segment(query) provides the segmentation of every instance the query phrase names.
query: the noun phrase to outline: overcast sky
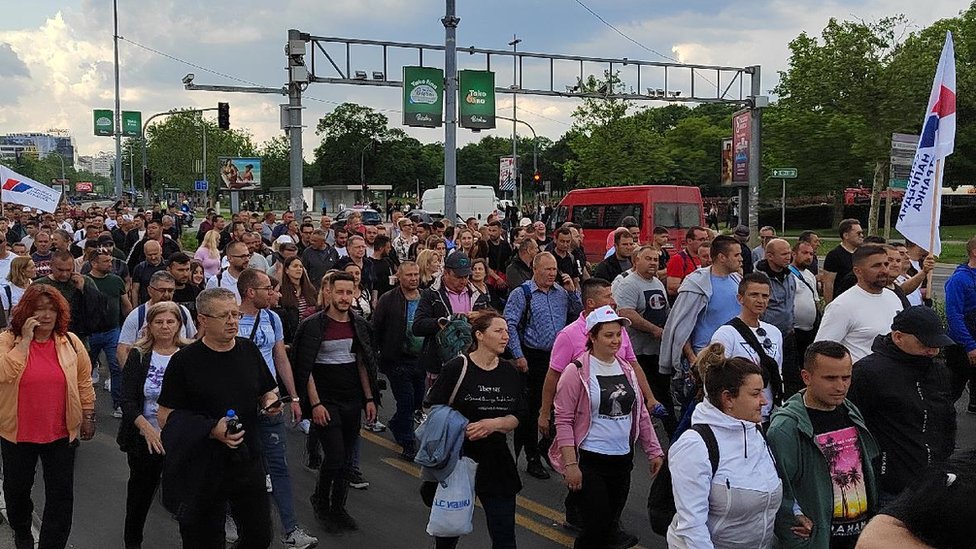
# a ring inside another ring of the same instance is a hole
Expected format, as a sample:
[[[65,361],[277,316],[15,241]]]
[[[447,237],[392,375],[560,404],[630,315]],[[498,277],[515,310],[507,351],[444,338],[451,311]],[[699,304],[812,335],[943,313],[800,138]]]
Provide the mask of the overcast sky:
[[[285,80],[283,47],[290,27],[315,35],[443,44],[443,0],[247,0],[208,2],[197,0],[119,0],[121,83],[122,108],[150,114],[178,107],[213,107],[219,101],[231,102],[231,125],[250,129],[258,143],[279,134],[279,96],[185,92],[180,81],[186,73],[195,72],[197,84],[242,84],[214,72],[266,86],[280,86]],[[762,65],[764,94],[773,87],[787,62],[789,41],[803,31],[818,34],[829,18],[873,20],[902,12],[919,28],[958,13],[964,3],[950,0],[799,0],[687,0],[681,3],[646,0],[581,0],[610,24],[604,23],[575,0],[459,0],[458,45],[505,49],[515,33],[523,40],[519,47],[526,51],[734,66]],[[111,138],[92,136],[92,108],[114,108],[112,12],[111,0],[0,0],[4,14],[0,22],[0,133],[70,129],[84,155],[115,148]],[[393,124],[400,124],[399,89],[315,84],[307,89],[304,144],[307,157],[319,140],[314,134],[315,121],[343,101],[355,101],[383,111]],[[533,125],[540,134],[556,138],[569,128],[575,100],[520,97],[518,116]],[[378,50],[353,50],[352,70],[382,70],[382,58]],[[548,69],[526,64],[523,84],[548,85]],[[492,64],[499,86],[511,83],[511,61],[498,60]],[[407,132],[424,142],[443,141],[443,129],[411,129]],[[403,55],[391,55],[389,73],[399,79],[400,66],[417,62]],[[572,83],[572,67],[559,67],[556,88]],[[493,132],[473,133],[463,129],[457,132],[461,145]],[[499,115],[511,116],[511,98],[502,95],[498,100]],[[460,67],[483,68],[483,57],[478,66],[462,55]],[[687,83],[672,77],[671,84],[688,94]],[[511,124],[505,123],[495,133],[510,136]],[[436,59],[433,51],[424,60]]]

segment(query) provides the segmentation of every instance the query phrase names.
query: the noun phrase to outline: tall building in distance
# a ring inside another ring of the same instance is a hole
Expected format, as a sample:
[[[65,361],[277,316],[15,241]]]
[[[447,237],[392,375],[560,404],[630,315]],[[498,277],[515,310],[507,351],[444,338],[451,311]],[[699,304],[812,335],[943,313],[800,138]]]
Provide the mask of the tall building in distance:
[[[104,177],[111,178],[113,173],[115,157],[113,153],[103,151],[94,156],[79,156],[77,165],[76,166],[79,171],[88,171]]]
[[[38,158],[43,158],[52,153],[56,153],[62,157],[66,166],[74,166],[77,160],[77,150],[74,140],[66,130],[50,130],[45,133],[36,132],[16,133],[0,135],[0,158],[14,160],[22,155],[32,155]]]

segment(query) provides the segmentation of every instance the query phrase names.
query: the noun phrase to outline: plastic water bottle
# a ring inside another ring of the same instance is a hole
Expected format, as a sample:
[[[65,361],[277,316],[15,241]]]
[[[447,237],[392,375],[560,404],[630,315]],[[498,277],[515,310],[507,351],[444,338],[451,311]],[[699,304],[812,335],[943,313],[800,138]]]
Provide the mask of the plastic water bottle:
[[[227,422],[227,435],[240,433],[243,429],[243,425],[239,417],[233,409],[229,409],[226,414]],[[239,462],[248,460],[249,452],[247,445],[242,441],[240,445],[233,449],[232,457],[232,461]]]
[[[235,434],[241,432],[243,429],[243,425],[240,420],[240,419],[236,414],[235,410],[230,409],[226,412],[227,422],[227,434]]]

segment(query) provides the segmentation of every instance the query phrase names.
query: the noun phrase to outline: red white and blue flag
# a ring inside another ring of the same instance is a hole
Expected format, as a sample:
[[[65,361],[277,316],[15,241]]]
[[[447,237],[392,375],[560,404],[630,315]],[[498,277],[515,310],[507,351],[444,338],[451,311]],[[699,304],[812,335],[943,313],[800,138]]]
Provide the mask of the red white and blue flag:
[[[947,32],[945,44],[938,65],[908,183],[895,228],[907,238],[937,257],[941,252],[941,241],[938,231],[941,213],[941,189],[945,158],[953,153],[956,124],[956,77],[953,42],[951,33]]]
[[[15,172],[7,167],[0,165],[0,199],[5,203],[19,204],[47,212],[54,212],[60,201],[62,193]]]

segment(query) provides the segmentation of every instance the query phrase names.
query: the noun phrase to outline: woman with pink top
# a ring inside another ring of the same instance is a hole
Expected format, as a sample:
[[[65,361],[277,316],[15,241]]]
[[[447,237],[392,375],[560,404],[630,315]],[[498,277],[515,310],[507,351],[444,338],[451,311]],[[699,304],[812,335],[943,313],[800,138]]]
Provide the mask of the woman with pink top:
[[[619,519],[629,493],[634,448],[638,444],[649,460],[651,476],[656,475],[663,463],[663,454],[639,389],[636,376],[629,362],[616,356],[620,349],[622,328],[630,324],[629,320],[618,316],[610,306],[594,309],[586,318],[587,350],[562,372],[554,401],[556,437],[549,453],[554,468],[563,474],[569,490],[580,492],[582,531],[574,547],[580,549],[611,547],[631,547],[637,544],[637,538],[620,530]]]
[[[220,241],[220,233],[216,230],[211,230],[206,233],[200,246],[196,251],[193,258],[197,260],[203,265],[205,280],[215,276],[220,270],[221,260],[220,251],[217,249]]]

